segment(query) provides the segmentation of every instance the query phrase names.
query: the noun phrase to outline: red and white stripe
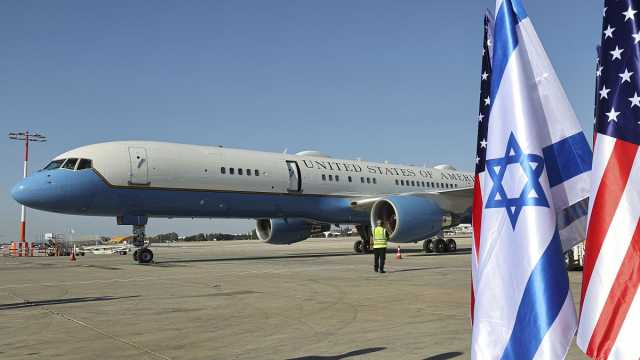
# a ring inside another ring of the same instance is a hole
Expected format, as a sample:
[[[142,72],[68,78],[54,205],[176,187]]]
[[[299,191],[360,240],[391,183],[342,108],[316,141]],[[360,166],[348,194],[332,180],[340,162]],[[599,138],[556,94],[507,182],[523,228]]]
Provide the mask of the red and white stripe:
[[[590,202],[582,288],[580,323],[577,336],[577,344],[587,355],[595,359],[640,359],[640,296],[637,291],[640,283],[640,158],[637,145],[598,133],[595,143],[592,173],[592,186]]]
[[[478,265],[480,244],[480,240],[482,216],[483,197],[480,179],[483,173],[476,174],[474,181],[474,190],[472,208],[472,257],[471,261],[472,265],[472,281],[470,305],[470,315],[472,323],[474,318],[476,285],[478,274]]]

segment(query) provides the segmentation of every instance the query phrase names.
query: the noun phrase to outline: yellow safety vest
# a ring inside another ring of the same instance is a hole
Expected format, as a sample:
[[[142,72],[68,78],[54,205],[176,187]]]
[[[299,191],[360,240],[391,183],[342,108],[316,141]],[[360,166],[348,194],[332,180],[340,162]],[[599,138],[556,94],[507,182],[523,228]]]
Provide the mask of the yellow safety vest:
[[[385,229],[381,226],[376,226],[373,232],[374,241],[373,244],[373,248],[386,248],[387,246],[387,241],[388,237],[386,229]]]

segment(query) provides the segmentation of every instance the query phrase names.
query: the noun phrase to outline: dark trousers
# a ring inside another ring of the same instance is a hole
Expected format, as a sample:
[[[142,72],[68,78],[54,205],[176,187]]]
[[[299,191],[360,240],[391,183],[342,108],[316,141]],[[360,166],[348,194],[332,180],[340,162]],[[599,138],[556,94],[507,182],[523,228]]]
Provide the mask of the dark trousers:
[[[385,262],[386,256],[386,248],[375,248],[373,249],[374,253],[374,270],[377,271],[383,271],[384,269]]]

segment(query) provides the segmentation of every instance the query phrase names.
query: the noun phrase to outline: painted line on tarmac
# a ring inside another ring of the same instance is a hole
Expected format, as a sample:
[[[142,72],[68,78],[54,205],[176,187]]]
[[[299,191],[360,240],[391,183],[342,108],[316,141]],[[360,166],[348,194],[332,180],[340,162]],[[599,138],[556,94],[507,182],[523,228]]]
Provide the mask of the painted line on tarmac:
[[[90,284],[101,283],[122,282],[145,281],[161,280],[169,278],[175,279],[189,277],[185,275],[186,276],[172,277],[151,277],[141,278],[119,279],[94,280],[82,281],[58,282],[35,283],[15,284],[0,286],[0,289],[21,288],[27,287],[42,286],[52,286],[75,285]]]
[[[64,313],[51,309],[47,306],[41,307],[46,311],[56,316],[72,322],[76,324],[89,329],[102,335],[110,338],[116,341],[123,343],[148,354],[156,358],[167,360],[171,360],[171,358],[159,353],[153,351],[140,345],[135,343],[111,334],[104,331],[86,323],[80,320],[74,318]],[[26,299],[20,297],[12,293],[8,293],[13,297],[25,303],[29,303],[30,301]]]

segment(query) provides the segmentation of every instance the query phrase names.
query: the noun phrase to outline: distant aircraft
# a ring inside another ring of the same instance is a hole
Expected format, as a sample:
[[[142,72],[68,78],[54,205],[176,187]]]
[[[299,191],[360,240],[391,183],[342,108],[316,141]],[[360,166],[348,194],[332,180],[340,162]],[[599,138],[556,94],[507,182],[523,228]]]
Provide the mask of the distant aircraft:
[[[380,218],[390,232],[390,241],[398,243],[416,242],[440,234],[442,230],[469,219],[472,196],[473,174],[456,171],[453,167],[444,165],[429,168],[351,160],[334,159],[317,151],[303,151],[295,155],[161,142],[133,141],[119,141],[89,145],[72,150],[58,156],[40,171],[34,173],[14,186],[11,193],[16,201],[34,209],[67,214],[116,217],[118,225],[133,225],[134,259],[141,263],[151,262],[153,254],[144,241],[145,226],[149,217],[174,218],[251,218],[257,220],[256,228],[259,239],[274,244],[290,244],[304,240],[313,234],[329,231],[331,224],[355,224],[361,238],[353,245],[357,252],[367,252],[373,223]],[[455,250],[455,240],[424,241],[425,252]]]

